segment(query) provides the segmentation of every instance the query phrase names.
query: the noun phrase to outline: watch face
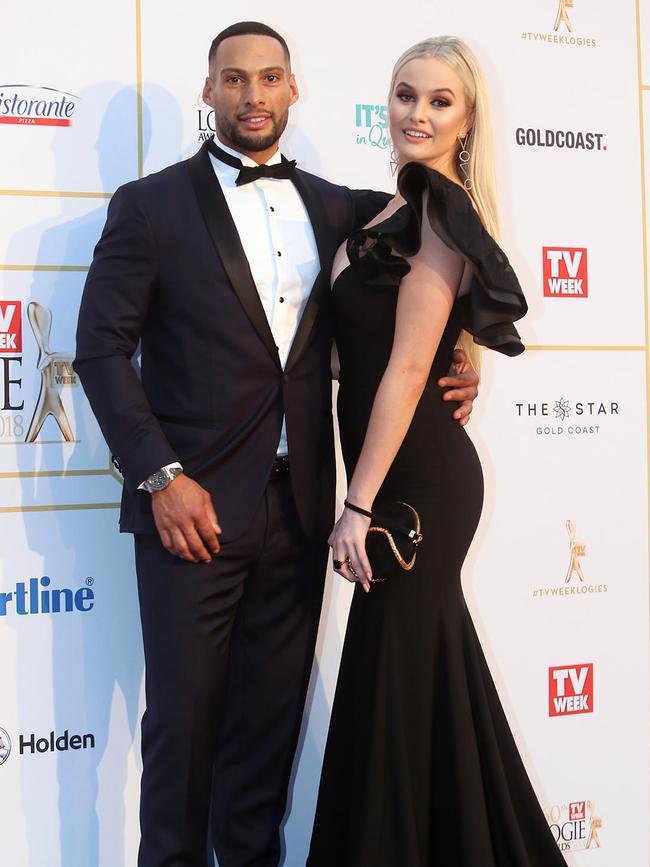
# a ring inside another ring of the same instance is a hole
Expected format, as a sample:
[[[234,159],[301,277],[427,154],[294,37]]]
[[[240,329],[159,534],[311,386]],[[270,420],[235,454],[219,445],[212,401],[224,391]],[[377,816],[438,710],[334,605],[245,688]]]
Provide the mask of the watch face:
[[[152,474],[147,482],[151,490],[156,491],[162,490],[169,484],[170,480],[169,476],[162,470]]]

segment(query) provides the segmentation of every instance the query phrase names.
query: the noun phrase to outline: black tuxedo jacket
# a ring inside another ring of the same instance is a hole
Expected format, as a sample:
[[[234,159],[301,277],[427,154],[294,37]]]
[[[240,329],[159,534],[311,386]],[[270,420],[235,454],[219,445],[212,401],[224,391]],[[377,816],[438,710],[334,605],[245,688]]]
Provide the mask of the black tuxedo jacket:
[[[79,315],[75,367],[106,440],[125,477],[119,527],[126,532],[155,532],[149,494],[136,489],[151,473],[175,460],[212,495],[226,542],[244,531],[263,493],[279,440],[283,415],[286,419],[293,489],[302,524],[309,535],[326,535],[332,526],[335,482],[331,404],[329,278],[333,255],[344,238],[381,210],[388,196],[367,191],[353,192],[298,169],[294,182],[308,212],[315,234],[321,269],[301,318],[284,371],[233,220],[204,145],[193,158],[120,188],[111,199],[107,221],[87,277]],[[141,378],[131,362],[140,343]]]

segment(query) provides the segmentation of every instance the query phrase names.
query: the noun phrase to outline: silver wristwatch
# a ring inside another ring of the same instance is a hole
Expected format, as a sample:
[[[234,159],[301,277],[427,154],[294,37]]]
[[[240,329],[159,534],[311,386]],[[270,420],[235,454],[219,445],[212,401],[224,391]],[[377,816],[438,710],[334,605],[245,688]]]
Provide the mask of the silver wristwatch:
[[[158,492],[164,490],[170,483],[174,479],[184,471],[181,467],[164,467],[150,475],[142,485],[143,489],[150,493]]]

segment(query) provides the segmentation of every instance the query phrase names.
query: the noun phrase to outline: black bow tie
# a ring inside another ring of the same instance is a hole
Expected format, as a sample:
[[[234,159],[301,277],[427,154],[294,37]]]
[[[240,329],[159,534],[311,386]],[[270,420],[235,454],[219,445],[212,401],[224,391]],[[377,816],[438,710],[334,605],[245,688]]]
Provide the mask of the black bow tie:
[[[236,180],[236,187],[258,180],[260,178],[271,178],[292,179],[296,166],[296,160],[289,161],[282,155],[280,163],[269,165],[263,164],[252,167],[244,166],[241,160],[220,148],[213,139],[209,139],[207,146],[210,153],[222,162],[234,168],[239,169],[239,174]]]

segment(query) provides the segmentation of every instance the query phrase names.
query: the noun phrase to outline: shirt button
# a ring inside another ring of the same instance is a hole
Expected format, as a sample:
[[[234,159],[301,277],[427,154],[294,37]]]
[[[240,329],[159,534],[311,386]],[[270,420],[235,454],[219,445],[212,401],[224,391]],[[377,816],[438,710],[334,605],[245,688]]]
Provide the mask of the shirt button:
[[[280,258],[282,254],[281,251],[277,251],[278,258],[279,256]]]
[[[281,296],[279,299],[279,303],[284,303],[285,298]]]
[[[269,206],[269,209],[271,212],[275,212],[275,208],[273,206]]]

